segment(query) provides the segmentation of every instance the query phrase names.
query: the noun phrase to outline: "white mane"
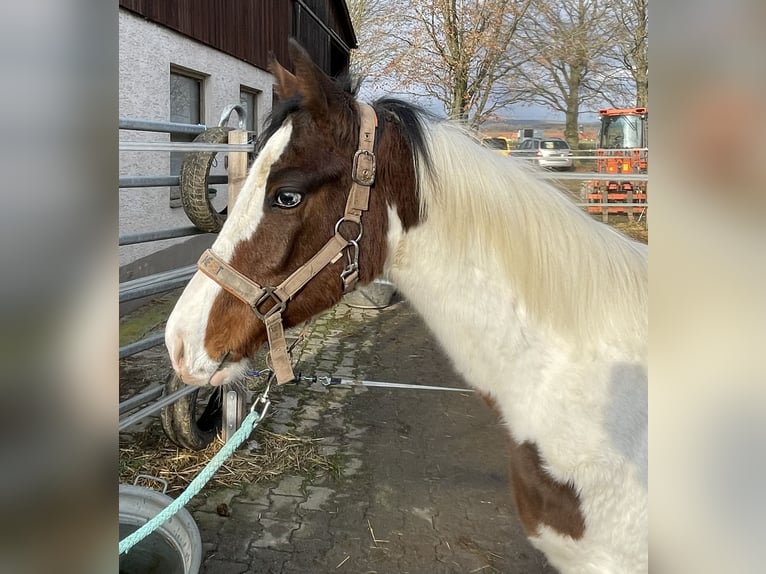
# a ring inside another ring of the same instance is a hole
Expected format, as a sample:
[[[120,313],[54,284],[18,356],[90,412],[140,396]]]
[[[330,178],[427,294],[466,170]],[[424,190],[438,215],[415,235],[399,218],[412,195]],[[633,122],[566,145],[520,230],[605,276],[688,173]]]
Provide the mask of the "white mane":
[[[545,325],[584,344],[597,342],[613,337],[644,341],[647,329],[648,283],[647,249],[605,225],[594,221],[558,190],[535,175],[533,169],[521,161],[501,156],[482,148],[461,128],[451,123],[425,125],[431,169],[420,162],[420,199],[422,215],[439,231],[445,248],[455,255],[478,252],[496,260],[496,265],[515,289],[525,313]]]

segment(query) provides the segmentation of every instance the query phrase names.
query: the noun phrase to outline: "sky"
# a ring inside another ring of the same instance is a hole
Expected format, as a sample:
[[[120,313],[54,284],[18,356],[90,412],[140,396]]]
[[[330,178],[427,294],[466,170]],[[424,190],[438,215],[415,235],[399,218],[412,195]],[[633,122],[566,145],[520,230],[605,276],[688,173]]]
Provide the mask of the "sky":
[[[535,120],[546,121],[559,121],[564,122],[565,118],[563,113],[540,105],[532,105],[526,106],[517,104],[499,111],[498,116],[507,119]],[[398,97],[407,101],[412,101],[438,116],[443,116],[444,112],[441,103],[433,99],[421,98],[416,98],[409,93],[387,92],[380,88],[372,88],[369,83],[363,82],[359,91],[359,97],[364,101],[371,101],[384,95]],[[579,119],[581,123],[591,123],[599,121],[597,114],[581,112]]]

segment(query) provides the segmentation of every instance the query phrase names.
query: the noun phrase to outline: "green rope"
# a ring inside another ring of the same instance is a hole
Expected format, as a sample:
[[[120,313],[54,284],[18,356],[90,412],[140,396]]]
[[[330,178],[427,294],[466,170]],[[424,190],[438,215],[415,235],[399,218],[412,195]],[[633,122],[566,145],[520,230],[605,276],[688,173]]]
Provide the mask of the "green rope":
[[[265,414],[265,410],[260,414],[252,410],[242,422],[241,426],[192,482],[188,486],[182,494],[158,514],[134,532],[119,542],[119,554],[127,553],[130,549],[156,530],[160,526],[174,515],[194,497],[205,485],[214,474],[242,443],[248,438]]]

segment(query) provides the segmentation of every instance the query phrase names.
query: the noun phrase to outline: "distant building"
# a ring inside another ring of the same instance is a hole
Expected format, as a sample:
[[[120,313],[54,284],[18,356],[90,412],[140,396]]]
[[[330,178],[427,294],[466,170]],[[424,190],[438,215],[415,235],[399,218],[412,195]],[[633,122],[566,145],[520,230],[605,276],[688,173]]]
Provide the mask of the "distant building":
[[[526,139],[537,138],[544,138],[544,133],[542,129],[528,128],[524,128],[517,131],[517,137],[518,141],[522,141]]]
[[[274,77],[267,71],[269,52],[273,53],[283,65],[289,66],[288,37],[295,37],[329,75],[336,75],[347,68],[351,49],[356,48],[356,38],[345,0],[227,0],[223,2],[202,2],[191,0],[119,0],[119,117],[217,125],[223,108],[239,102],[247,109],[247,129],[257,135],[272,106]],[[157,230],[191,225],[180,207],[177,188],[133,188],[120,191],[119,233]],[[121,152],[120,157],[120,176],[177,174],[184,154],[165,152]],[[157,270],[157,266],[172,266],[169,262],[153,264],[149,255],[190,240],[182,238],[120,248],[121,276],[137,276]],[[189,141],[193,136],[148,133],[120,130],[120,141]],[[225,186],[221,186],[213,205],[221,209],[226,201]],[[222,153],[211,173],[224,173]],[[235,115],[229,125],[237,125]]]

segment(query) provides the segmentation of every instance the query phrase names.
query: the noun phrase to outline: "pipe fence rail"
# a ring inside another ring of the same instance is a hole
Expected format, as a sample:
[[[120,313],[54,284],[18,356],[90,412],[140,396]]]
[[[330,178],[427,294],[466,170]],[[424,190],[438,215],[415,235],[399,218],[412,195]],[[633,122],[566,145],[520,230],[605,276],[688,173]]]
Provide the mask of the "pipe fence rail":
[[[232,112],[236,112],[239,118],[238,126],[229,133],[236,134],[236,143],[217,144],[193,142],[144,141],[119,141],[119,152],[228,152],[230,161],[228,175],[207,175],[208,185],[228,184],[229,188],[229,201],[232,197],[231,163],[238,159],[240,165],[247,165],[247,154],[254,152],[254,144],[248,142],[245,125],[245,110],[237,103],[223,110],[219,126],[227,126]],[[186,285],[196,271],[196,265],[187,265],[133,279],[122,281],[119,286],[119,303],[125,303],[168,292]],[[159,381],[156,385],[119,404],[120,415],[134,411],[149,402],[158,401],[153,406],[122,418],[120,424],[120,429],[126,428],[141,418],[173,402],[194,388],[159,400],[164,388],[164,381]],[[119,131],[144,132],[160,134],[176,134],[199,135],[210,129],[208,125],[146,120],[140,118],[120,117],[118,123]],[[120,233],[117,244],[122,247],[163,240],[190,237],[206,233],[191,224],[176,228]],[[180,186],[179,175],[154,175],[132,174],[119,176],[118,186],[120,193],[130,193],[133,188],[167,188]],[[122,359],[164,344],[164,329],[119,347],[119,358]],[[229,142],[235,139],[230,134]]]
[[[647,220],[648,206],[648,185],[649,177],[646,162],[648,158],[648,148],[626,148],[622,149],[576,150],[577,155],[561,156],[530,156],[528,152],[510,151],[510,158],[536,163],[566,159],[571,162],[570,170],[575,170],[575,161],[579,164],[594,162],[596,171],[559,171],[541,170],[540,176],[546,179],[564,182],[581,182],[580,188],[574,190],[567,185],[559,186],[566,189],[570,196],[580,198],[574,203],[579,207],[585,208],[591,215],[601,215],[602,222],[608,222],[610,215],[625,214],[631,222],[638,216],[638,221]],[[609,171],[610,165],[614,172]],[[627,165],[629,170],[625,171]]]

